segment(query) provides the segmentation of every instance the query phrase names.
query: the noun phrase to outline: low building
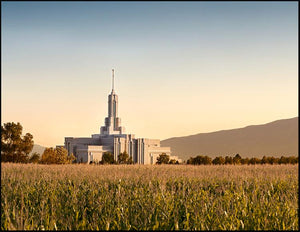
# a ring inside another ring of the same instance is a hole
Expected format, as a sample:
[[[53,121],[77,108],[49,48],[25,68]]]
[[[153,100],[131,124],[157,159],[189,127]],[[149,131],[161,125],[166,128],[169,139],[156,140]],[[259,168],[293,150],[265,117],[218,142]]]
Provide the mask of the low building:
[[[108,117],[105,118],[105,125],[100,128],[100,134],[94,134],[89,138],[85,138],[65,137],[65,142],[64,146],[68,151],[69,155],[73,153],[76,158],[77,162],[86,163],[102,161],[102,155],[106,152],[110,152],[114,155],[114,159],[118,161],[118,155],[122,152],[127,152],[135,164],[155,164],[159,155],[165,153],[170,156],[170,159],[174,159],[180,162],[182,161],[175,156],[171,156],[171,151],[170,147],[160,147],[160,139],[135,138],[134,134],[125,134],[125,128],[121,126],[121,120],[118,116],[118,97],[114,90],[114,73],[113,71],[112,84],[112,90],[108,97]]]

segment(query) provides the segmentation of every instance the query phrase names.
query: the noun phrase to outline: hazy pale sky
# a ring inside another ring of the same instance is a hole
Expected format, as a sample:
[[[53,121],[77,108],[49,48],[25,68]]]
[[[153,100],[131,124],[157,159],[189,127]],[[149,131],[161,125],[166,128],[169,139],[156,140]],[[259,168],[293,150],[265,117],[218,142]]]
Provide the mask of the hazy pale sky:
[[[1,2],[1,46],[1,85],[1,124],[8,122],[20,122],[23,126],[23,133],[30,132],[34,137],[35,144],[46,146],[64,145],[64,136],[88,137],[99,132],[107,113],[107,97],[111,90],[111,69],[115,68],[115,90],[119,97],[119,117],[127,133],[132,133],[139,137],[165,139],[174,137],[261,124],[276,120],[298,116],[298,2]]]

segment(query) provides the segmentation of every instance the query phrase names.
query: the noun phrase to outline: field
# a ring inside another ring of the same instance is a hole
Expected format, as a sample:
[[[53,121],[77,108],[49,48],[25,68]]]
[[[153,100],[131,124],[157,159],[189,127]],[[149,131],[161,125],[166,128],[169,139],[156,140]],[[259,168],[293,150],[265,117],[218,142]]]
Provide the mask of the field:
[[[138,230],[264,230],[298,230],[298,165],[223,165],[217,166],[165,165],[142,166],[138,165],[42,165],[1,163],[1,230]]]

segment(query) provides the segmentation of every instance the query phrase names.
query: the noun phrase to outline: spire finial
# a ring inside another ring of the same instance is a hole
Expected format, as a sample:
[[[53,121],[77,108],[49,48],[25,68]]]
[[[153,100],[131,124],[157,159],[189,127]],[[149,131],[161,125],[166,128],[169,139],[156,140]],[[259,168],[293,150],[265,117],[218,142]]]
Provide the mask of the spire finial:
[[[114,69],[112,69],[112,92],[114,89]]]

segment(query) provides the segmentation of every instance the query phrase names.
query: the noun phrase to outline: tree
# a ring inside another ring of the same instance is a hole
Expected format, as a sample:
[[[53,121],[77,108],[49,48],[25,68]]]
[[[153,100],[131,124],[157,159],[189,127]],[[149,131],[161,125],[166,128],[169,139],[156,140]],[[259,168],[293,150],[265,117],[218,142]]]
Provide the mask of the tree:
[[[212,164],[212,159],[210,157],[206,156],[199,155],[195,157],[193,157],[195,158],[191,157],[187,160],[187,164],[200,165],[208,165]]]
[[[109,152],[105,152],[102,157],[101,163],[104,164],[114,164],[115,162],[113,154]]]
[[[36,152],[34,152],[29,159],[29,163],[39,163],[40,161],[40,154]]]
[[[157,161],[156,164],[168,164],[170,159],[170,156],[165,153],[163,153],[158,156],[160,157],[157,157]]]
[[[205,165],[209,165],[212,164],[212,159],[210,157],[206,156],[204,156],[203,161],[204,166]]]
[[[24,162],[24,163],[28,162],[29,158],[29,154],[32,150],[34,144],[33,137],[30,133],[26,133],[26,135],[22,137],[22,130],[23,128],[19,122],[17,124],[13,122],[8,122],[10,123],[4,123],[4,126],[1,126],[1,158],[3,162]]]
[[[134,163],[132,157],[133,156],[130,156],[127,162],[127,164],[133,164]]]
[[[225,164],[225,159],[221,156],[217,157],[211,162],[216,165],[220,165],[223,164],[221,165]]]
[[[41,159],[40,163],[45,164],[55,164],[56,162],[56,156],[55,152],[56,153],[54,148],[50,147],[51,148],[46,148],[43,153]]]
[[[61,147],[54,148],[50,147],[52,148],[46,148],[43,153],[41,159],[40,163],[45,164],[67,164],[72,162],[75,158],[73,154],[71,154],[68,158],[68,152],[65,148]]]
[[[169,162],[169,164],[178,164],[178,161],[174,160],[176,159],[171,159]]]
[[[67,162],[71,164],[72,163],[74,162],[72,161],[76,162],[76,158],[73,154],[73,152],[71,155],[67,156]]]
[[[288,157],[281,156],[278,162],[280,164],[287,164],[288,162]]]
[[[248,164],[249,162],[249,158],[245,158],[243,159],[242,157],[241,162],[241,164]]]
[[[271,157],[267,157],[267,163],[272,164],[272,165],[277,163],[278,162],[276,158],[272,156]]]
[[[253,158],[250,159],[248,163],[249,164],[260,164],[261,162],[262,161],[258,158],[253,157]]]
[[[133,162],[132,157],[129,157],[128,153],[125,151],[124,152],[119,154],[118,157],[118,163],[121,164],[132,164]]]
[[[56,163],[59,164],[64,164],[69,163],[68,160],[68,152],[65,148],[61,147],[58,147],[55,149],[56,153]]]
[[[238,154],[237,153],[233,159],[233,163],[236,164],[240,164],[241,162],[242,157]]]
[[[196,156],[193,160],[193,164],[195,165],[198,165],[203,164],[203,159],[201,155]]]
[[[297,157],[295,156],[289,156],[291,157],[287,157],[287,163],[294,164],[298,164],[298,159],[299,161],[298,155]]]
[[[195,157],[194,162],[194,164],[204,165],[208,165],[212,163],[212,159],[211,158],[207,156],[203,156],[199,155],[200,156]]]
[[[190,157],[187,161],[186,163],[189,164],[194,164],[194,158],[192,157]]]
[[[266,164],[268,161],[266,156],[263,156],[262,160],[261,158],[261,164]]]
[[[233,158],[228,156],[226,156],[225,159],[225,164],[233,164]]]

